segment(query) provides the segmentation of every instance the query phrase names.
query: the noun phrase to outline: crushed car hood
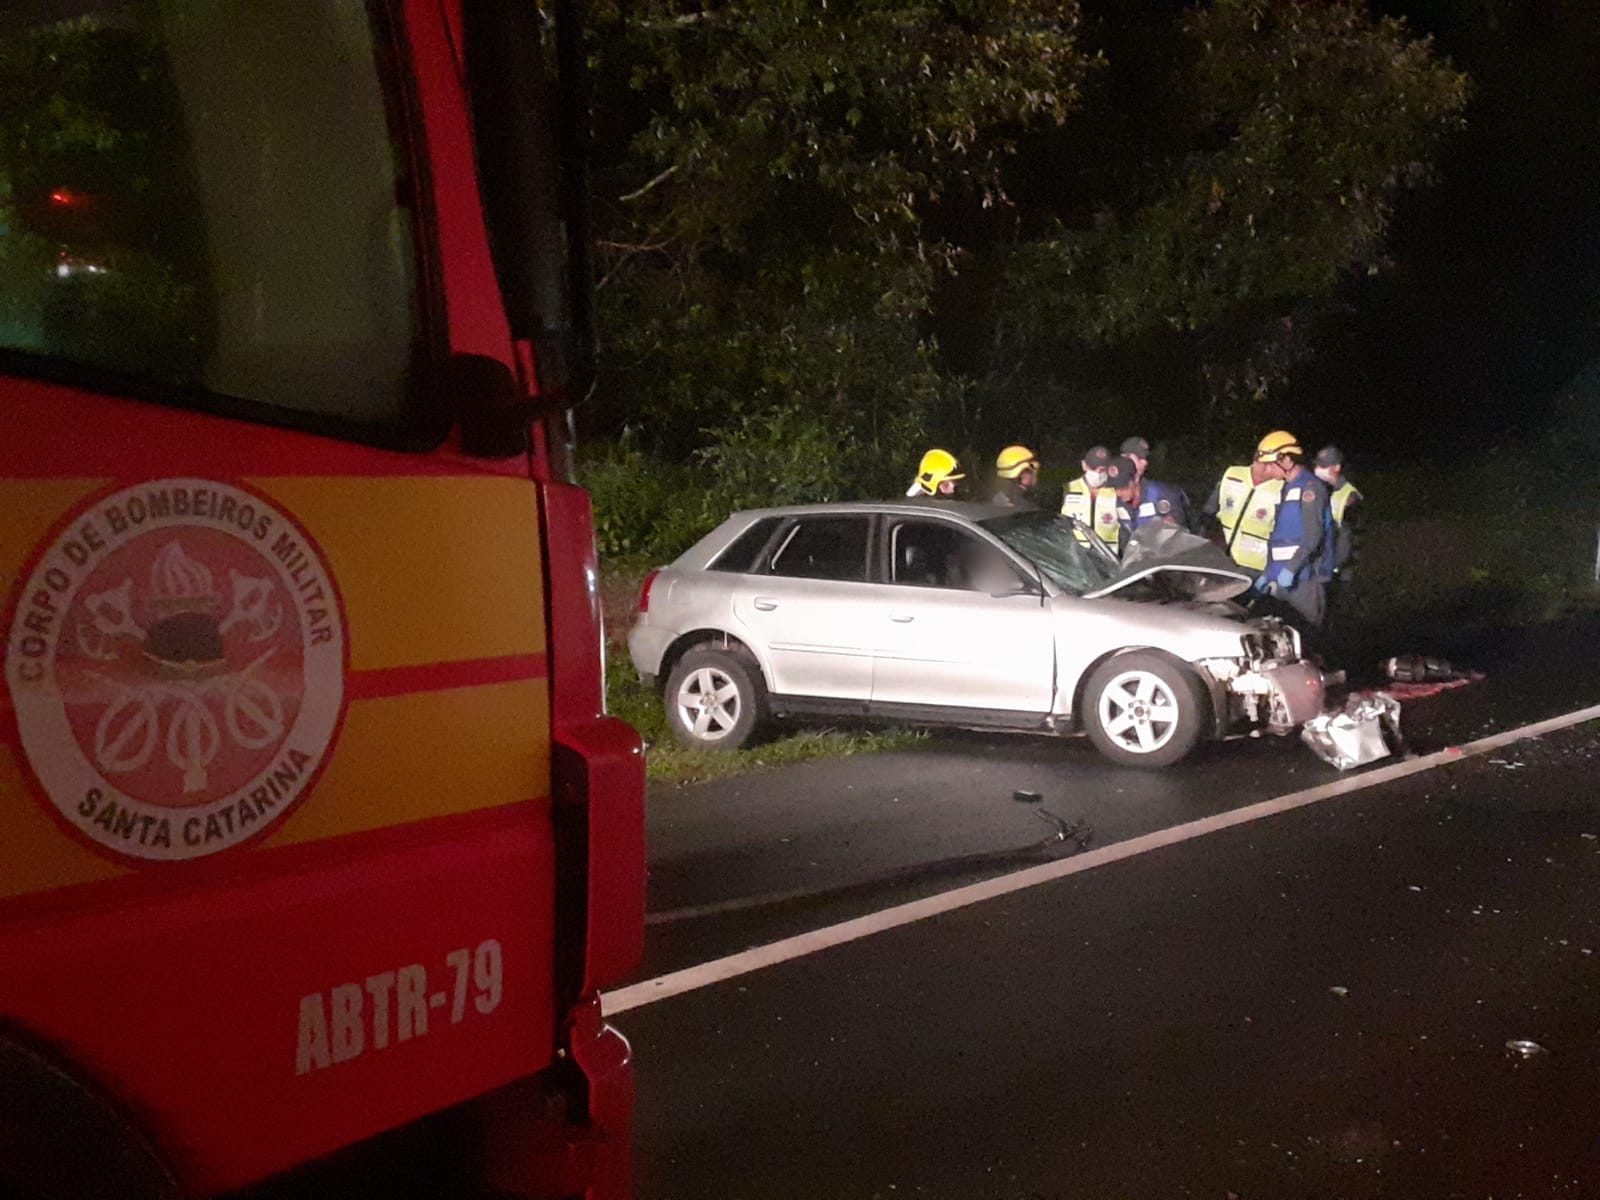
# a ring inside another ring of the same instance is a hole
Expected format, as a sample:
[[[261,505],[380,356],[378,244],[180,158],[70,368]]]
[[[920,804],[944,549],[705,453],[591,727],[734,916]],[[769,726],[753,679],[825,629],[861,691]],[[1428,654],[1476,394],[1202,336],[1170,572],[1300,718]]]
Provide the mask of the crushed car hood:
[[[1109,596],[1144,580],[1155,580],[1163,587],[1176,593],[1178,598],[1207,603],[1227,601],[1244,593],[1254,581],[1254,573],[1236,563],[1220,548],[1203,538],[1173,526],[1157,524],[1141,527],[1129,540],[1114,577],[1099,588],[1084,595],[1089,598]]]

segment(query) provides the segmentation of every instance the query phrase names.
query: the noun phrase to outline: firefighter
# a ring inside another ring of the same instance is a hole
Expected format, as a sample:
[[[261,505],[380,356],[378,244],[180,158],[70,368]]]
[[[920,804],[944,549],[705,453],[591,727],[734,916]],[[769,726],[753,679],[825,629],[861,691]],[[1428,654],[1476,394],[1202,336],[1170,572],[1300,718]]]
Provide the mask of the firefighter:
[[[1082,474],[1065,485],[1061,513],[1081,523],[1073,528],[1080,543],[1089,545],[1090,531],[1113,551],[1118,543],[1117,497],[1115,487],[1122,480],[1113,478],[1113,473],[1121,469],[1105,447],[1099,445],[1089,448],[1081,460]]]
[[[956,498],[957,482],[966,477],[959,470],[959,464],[955,456],[943,449],[933,447],[922,456],[915,479],[906,492],[907,496],[922,499],[951,500]]]
[[[1282,488],[1282,477],[1276,468],[1277,454],[1286,446],[1299,447],[1293,435],[1282,430],[1269,433],[1261,440],[1251,464],[1228,467],[1203,508],[1201,513],[1218,521],[1226,550],[1238,564],[1258,572],[1264,571],[1268,561],[1268,545]]]
[[[1136,462],[1128,455],[1116,460],[1125,481],[1116,488],[1119,528],[1119,551],[1125,548],[1128,540],[1139,527],[1154,523],[1181,525],[1180,515],[1183,505],[1181,491],[1173,486],[1143,478]]]
[[[1320,450],[1313,461],[1315,474],[1328,487],[1331,513],[1335,529],[1335,540],[1331,558],[1331,574],[1336,577],[1350,569],[1354,554],[1355,533],[1360,519],[1362,495],[1344,476],[1344,455],[1336,446],[1330,445]]]
[[[1268,541],[1268,563],[1255,583],[1255,590],[1289,604],[1312,629],[1321,626],[1325,613],[1325,585],[1332,554],[1334,529],[1327,487],[1302,461],[1304,451],[1290,435],[1285,434],[1262,452],[1271,453],[1270,467],[1282,481],[1281,495]]]
[[[996,458],[996,486],[990,502],[1002,506],[1029,510],[1037,508],[1036,491],[1040,470],[1039,460],[1029,448],[1018,443],[1004,448]]]

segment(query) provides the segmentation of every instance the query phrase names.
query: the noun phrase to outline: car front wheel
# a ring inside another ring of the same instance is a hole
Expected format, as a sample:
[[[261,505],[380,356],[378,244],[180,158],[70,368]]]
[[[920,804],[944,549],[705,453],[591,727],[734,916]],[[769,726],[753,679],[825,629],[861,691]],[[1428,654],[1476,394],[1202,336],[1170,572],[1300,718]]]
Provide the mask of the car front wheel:
[[[686,747],[709,750],[735,750],[745,745],[755,733],[765,713],[765,691],[758,666],[748,658],[731,651],[711,648],[690,649],[673,668],[663,693],[668,719],[676,739]]]
[[[1084,723],[1092,741],[1104,756],[1122,765],[1162,767],[1178,762],[1195,747],[1204,726],[1206,701],[1199,680],[1182,665],[1162,655],[1144,650],[1116,656],[1103,664],[1092,674],[1086,689]]]

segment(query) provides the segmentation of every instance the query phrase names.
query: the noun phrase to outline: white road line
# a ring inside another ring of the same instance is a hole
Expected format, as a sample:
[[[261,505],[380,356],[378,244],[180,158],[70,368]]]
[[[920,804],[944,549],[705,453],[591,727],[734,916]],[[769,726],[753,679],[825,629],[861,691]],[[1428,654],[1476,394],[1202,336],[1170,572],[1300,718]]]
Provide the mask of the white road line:
[[[1423,756],[1105,846],[1101,848],[913,901],[633,984],[601,995],[603,1011],[610,1016],[941,914],[1305,806],[1330,800],[1504,747],[1516,742],[1600,718],[1597,705]]]

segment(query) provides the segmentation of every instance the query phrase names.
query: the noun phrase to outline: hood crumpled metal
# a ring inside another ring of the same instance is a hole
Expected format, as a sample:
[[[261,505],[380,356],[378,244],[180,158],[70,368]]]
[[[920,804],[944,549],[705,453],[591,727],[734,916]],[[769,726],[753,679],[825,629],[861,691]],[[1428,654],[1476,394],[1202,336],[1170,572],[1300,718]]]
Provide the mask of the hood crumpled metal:
[[[1226,552],[1206,539],[1173,525],[1151,523],[1135,531],[1125,548],[1115,576],[1103,586],[1084,595],[1090,598],[1109,596],[1141,580],[1160,575],[1162,584],[1178,592],[1181,598],[1206,603],[1228,601],[1247,591],[1254,581],[1254,573],[1233,561]]]

